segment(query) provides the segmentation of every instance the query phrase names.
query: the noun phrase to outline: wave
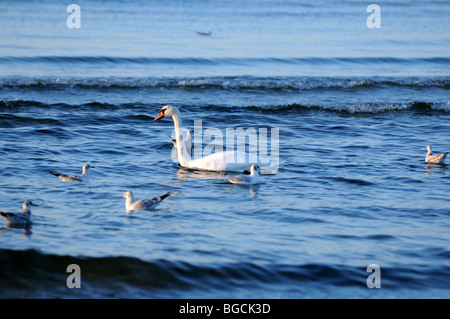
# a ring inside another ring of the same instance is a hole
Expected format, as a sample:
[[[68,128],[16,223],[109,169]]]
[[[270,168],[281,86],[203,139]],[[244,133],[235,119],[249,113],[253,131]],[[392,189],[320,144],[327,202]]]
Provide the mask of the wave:
[[[19,251],[2,249],[0,253],[2,268],[0,275],[0,295],[4,298],[62,298],[75,296],[86,298],[170,298],[185,297],[194,298],[198,295],[205,297],[212,291],[232,291],[242,287],[253,291],[255,297],[258,291],[263,291],[285,287],[289,290],[298,293],[311,293],[310,289],[337,288],[365,288],[368,274],[364,265],[357,267],[338,264],[327,265],[323,264],[301,264],[297,265],[240,263],[194,264],[182,261],[157,260],[147,261],[131,257],[81,257],[47,254],[34,250]],[[383,267],[383,286],[393,290],[400,288],[424,289],[423,282],[427,283],[426,288],[446,289],[445,283],[450,279],[449,267],[428,267],[408,265],[407,269]],[[80,281],[82,289],[68,289],[66,283],[72,272],[67,272],[67,267],[72,264],[80,266]]]
[[[120,89],[124,90],[143,89],[162,89],[206,90],[241,91],[298,91],[356,89],[404,87],[413,89],[430,88],[450,89],[450,81],[449,77],[439,78],[396,78],[368,79],[355,79],[296,77],[259,78],[251,77],[211,77],[209,78],[194,78],[190,79],[174,78],[91,78],[85,79],[53,78],[41,79],[37,78],[29,79],[0,79],[0,88],[13,88],[34,90],[39,89],[57,90],[67,88],[90,89]]]
[[[283,64],[298,65],[307,64],[312,65],[351,64],[387,64],[406,65],[429,64],[448,65],[450,62],[450,57],[425,57],[419,58],[379,57],[286,57],[282,58],[274,57],[213,57],[209,58],[197,57],[131,57],[109,56],[27,56],[20,57],[8,56],[0,57],[0,64],[5,63],[48,63],[57,64],[61,63],[80,64],[126,64],[149,65],[157,64],[178,65],[182,64],[195,65],[238,65],[261,64]]]
[[[206,105],[184,106],[187,109],[194,111],[214,110],[214,111],[227,113],[233,110],[238,112],[243,110],[266,113],[277,113],[281,112],[300,113],[314,112],[319,111],[333,113],[338,113],[352,115],[364,114],[397,113],[410,113],[416,115],[424,114],[431,115],[450,114],[450,103],[437,103],[422,101],[414,101],[409,103],[387,104],[382,104],[372,103],[348,105],[328,105],[330,106],[290,103],[282,105],[254,106],[250,105],[230,106],[213,105],[211,104]],[[98,102],[92,102],[79,105],[74,105],[62,103],[48,104],[36,101],[18,100],[0,100],[0,111],[10,111],[19,108],[73,109],[78,109],[81,107],[95,111],[130,109],[134,110],[139,109],[145,110],[151,107],[153,112],[155,107],[140,103],[134,103],[114,104]],[[6,113],[7,114],[0,114],[0,119],[7,120],[21,119],[25,121],[34,120],[34,118],[25,118]],[[149,120],[153,118],[143,115],[138,115],[135,119]],[[36,119],[38,122],[43,120]]]
[[[382,105],[373,103],[349,105],[327,106],[300,104],[292,103],[280,106],[256,107],[249,107],[250,109],[259,110],[265,112],[295,112],[318,111],[323,111],[335,113],[351,114],[355,115],[389,113],[404,113],[409,112],[413,114],[426,114],[430,115],[435,114],[446,114],[450,113],[450,103],[436,103],[417,101],[408,103],[390,104]]]

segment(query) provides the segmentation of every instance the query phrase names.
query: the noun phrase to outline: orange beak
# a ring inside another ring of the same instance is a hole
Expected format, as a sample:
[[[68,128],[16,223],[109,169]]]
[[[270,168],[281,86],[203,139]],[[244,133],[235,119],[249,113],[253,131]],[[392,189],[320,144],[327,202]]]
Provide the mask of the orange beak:
[[[164,113],[162,112],[160,112],[158,116],[154,119],[154,123],[155,122],[160,119],[164,117]]]

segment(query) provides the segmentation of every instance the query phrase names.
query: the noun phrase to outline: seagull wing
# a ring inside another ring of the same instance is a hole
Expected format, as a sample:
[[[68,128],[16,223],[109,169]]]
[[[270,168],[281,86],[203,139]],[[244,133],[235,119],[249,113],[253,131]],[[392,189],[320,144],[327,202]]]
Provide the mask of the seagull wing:
[[[56,176],[60,179],[65,182],[81,182],[84,180],[80,177],[75,175],[71,175],[61,174],[53,172],[50,172],[51,174]]]
[[[4,218],[7,222],[12,223],[17,223],[19,224],[26,223],[30,222],[30,215],[25,213],[17,213],[5,212],[1,212],[0,214],[2,218]]]
[[[252,178],[248,175],[242,175],[232,176],[228,175],[227,178],[231,183],[236,184],[244,184],[251,183]]]
[[[154,208],[163,200],[167,197],[173,193],[171,191],[159,196],[157,196],[151,199],[147,200],[139,200],[132,204],[132,210],[143,210],[141,209],[148,210]]]

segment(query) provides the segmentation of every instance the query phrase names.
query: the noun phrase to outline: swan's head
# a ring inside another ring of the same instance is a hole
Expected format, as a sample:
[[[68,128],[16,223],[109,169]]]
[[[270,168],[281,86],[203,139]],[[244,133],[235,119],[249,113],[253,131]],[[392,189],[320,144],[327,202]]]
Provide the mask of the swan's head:
[[[426,148],[427,151],[431,151],[431,147],[429,144]]]
[[[132,194],[131,191],[127,191],[122,195],[121,196],[121,197],[126,198],[132,198]]]
[[[159,115],[153,120],[156,121],[165,117],[169,117],[174,115],[179,114],[179,110],[176,106],[166,105],[160,110]]]
[[[85,164],[83,167],[84,171],[85,170],[92,168],[95,168],[95,166],[91,166],[90,164]]]

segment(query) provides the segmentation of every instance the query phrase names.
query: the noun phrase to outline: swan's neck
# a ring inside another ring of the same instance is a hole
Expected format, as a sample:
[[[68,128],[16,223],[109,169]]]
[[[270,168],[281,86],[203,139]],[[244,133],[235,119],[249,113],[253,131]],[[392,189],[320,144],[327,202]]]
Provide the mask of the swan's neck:
[[[84,165],[83,167],[82,176],[85,177],[87,176],[88,170]]]
[[[191,160],[191,159],[186,150],[186,146],[183,140],[182,129],[182,123],[181,116],[179,112],[178,112],[173,115],[172,116],[174,122],[175,130],[177,145],[177,153],[179,161],[181,165],[181,166],[185,166],[185,164]]]

